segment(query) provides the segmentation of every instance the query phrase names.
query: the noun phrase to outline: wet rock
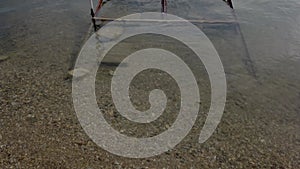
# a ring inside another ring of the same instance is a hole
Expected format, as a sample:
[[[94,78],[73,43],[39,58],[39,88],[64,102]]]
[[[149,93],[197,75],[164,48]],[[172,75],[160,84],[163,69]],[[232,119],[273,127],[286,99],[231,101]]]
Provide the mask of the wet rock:
[[[0,58],[0,62],[4,61],[10,58],[8,57],[10,56],[2,55],[1,55]]]

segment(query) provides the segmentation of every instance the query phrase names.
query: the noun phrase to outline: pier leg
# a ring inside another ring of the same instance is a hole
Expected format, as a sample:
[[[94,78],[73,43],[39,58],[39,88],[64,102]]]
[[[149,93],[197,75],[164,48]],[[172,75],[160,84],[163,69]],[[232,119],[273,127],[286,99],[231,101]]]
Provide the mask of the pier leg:
[[[231,9],[232,8],[233,10],[233,5],[232,0],[227,0],[227,2]]]
[[[97,30],[96,20],[94,19],[95,15],[95,14],[92,8],[91,9],[92,23],[93,23],[94,31],[98,31]]]
[[[161,12],[163,13],[167,12],[166,9],[166,4],[167,6],[166,2],[167,4],[166,0],[161,0]]]

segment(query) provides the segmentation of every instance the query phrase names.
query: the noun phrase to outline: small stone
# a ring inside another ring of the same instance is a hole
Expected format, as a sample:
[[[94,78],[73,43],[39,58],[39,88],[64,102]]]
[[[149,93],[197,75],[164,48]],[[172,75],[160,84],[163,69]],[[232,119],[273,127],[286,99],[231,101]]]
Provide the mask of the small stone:
[[[167,123],[165,127],[167,129],[169,129],[170,127]]]
[[[15,102],[11,102],[12,107],[13,106],[17,106],[17,103]]]
[[[115,161],[114,164],[118,169],[119,169],[123,168],[121,166],[122,164],[117,161]]]
[[[31,114],[29,114],[26,116],[26,120],[31,123],[33,123],[37,122],[37,117],[36,119],[35,115]]]
[[[77,69],[75,69],[68,72],[69,75],[73,77],[78,78],[83,77],[89,73],[89,71],[85,69],[79,68]]]
[[[36,117],[32,114],[28,114],[27,117],[29,118],[33,118]]]
[[[114,75],[114,71],[110,70],[109,73],[109,75],[113,76]]]
[[[110,116],[114,116],[114,114],[113,110],[109,110],[108,113]]]
[[[10,58],[8,57],[10,56],[3,55],[1,56],[0,57],[0,62],[4,61]]]

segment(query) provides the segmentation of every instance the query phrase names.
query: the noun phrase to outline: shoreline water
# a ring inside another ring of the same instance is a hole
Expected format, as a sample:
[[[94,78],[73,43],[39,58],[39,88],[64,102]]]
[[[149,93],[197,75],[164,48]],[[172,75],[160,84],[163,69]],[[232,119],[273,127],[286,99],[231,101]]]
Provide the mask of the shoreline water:
[[[242,52],[237,50],[242,48],[239,35],[229,27],[202,27],[221,54],[228,82],[228,95],[226,108],[221,122],[212,138],[203,144],[197,144],[197,138],[205,117],[199,116],[197,124],[183,142],[170,151],[159,156],[147,159],[128,159],[113,155],[94,144],[85,133],[79,123],[73,107],[71,81],[65,79],[70,68],[85,40],[85,35],[89,33],[90,20],[88,3],[80,1],[70,2],[59,0],[50,1],[34,0],[22,3],[18,1],[5,0],[1,3],[0,28],[0,55],[10,56],[7,60],[0,62],[0,168],[137,168],[166,168],[170,167],[195,168],[298,168],[300,159],[299,155],[300,149],[299,140],[300,108],[299,101],[300,97],[299,60],[300,53],[297,47],[297,34],[290,30],[288,34],[283,34],[282,30],[287,26],[291,29],[296,26],[289,20],[282,20],[276,16],[286,12],[282,17],[286,18],[293,14],[285,11],[291,9],[294,3],[282,5],[278,12],[271,13],[271,2],[265,1],[258,3],[262,8],[246,8],[248,4],[236,9],[241,21],[241,27],[250,48],[250,53],[257,68],[258,79],[254,79],[247,71],[242,61],[243,57]],[[168,109],[165,116],[170,117],[169,121],[162,119],[157,123],[142,130],[122,118],[115,109],[111,101],[110,90],[110,71],[115,69],[115,66],[105,65],[100,68],[96,83],[97,100],[107,119],[117,129],[125,134],[142,137],[145,131],[150,135],[156,134],[167,129],[174,118],[172,112],[179,108],[175,106]],[[177,95],[172,95],[173,90],[177,90],[176,86],[169,87],[172,81],[161,72],[149,71],[144,75],[140,75],[133,83],[133,103],[143,110],[149,107],[145,90],[149,90],[160,81],[164,83],[160,86],[175,99],[171,103],[178,101]],[[199,70],[197,73],[204,102],[200,114],[204,115],[208,108],[209,96],[209,86],[204,68],[187,57],[186,61]],[[117,16],[139,10],[122,7],[125,1],[115,8],[123,9],[113,14],[110,10],[110,5],[102,11]],[[265,22],[269,17],[257,17],[262,13],[263,6],[272,19],[268,24],[270,28],[267,32]],[[182,6],[185,10],[181,15],[187,14],[189,6]],[[145,10],[157,10],[149,6],[145,5]],[[194,18],[199,11],[190,13]],[[225,45],[229,42],[236,45],[230,46]],[[116,52],[109,55],[116,58]],[[123,50],[126,45],[117,47]],[[175,3],[170,5],[174,7],[179,6]],[[253,17],[249,17],[254,13],[258,13]],[[295,36],[293,40],[287,37]],[[276,40],[279,32],[280,39]],[[183,0],[181,5],[187,4]],[[138,4],[131,4],[137,8]],[[146,89],[142,90],[139,84]],[[213,2],[207,2],[208,6]],[[146,43],[140,46],[150,45]]]

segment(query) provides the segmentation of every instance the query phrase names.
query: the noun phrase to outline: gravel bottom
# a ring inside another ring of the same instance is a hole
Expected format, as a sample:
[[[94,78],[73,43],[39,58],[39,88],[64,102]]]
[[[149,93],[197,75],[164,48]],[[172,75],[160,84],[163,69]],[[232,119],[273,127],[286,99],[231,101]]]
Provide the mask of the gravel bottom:
[[[10,58],[0,61],[0,168],[139,168],[286,168],[297,168],[300,164],[299,111],[300,87],[298,81],[271,71],[258,70],[258,79],[250,75],[242,64],[241,53],[227,52],[232,47],[224,45],[224,40],[230,40],[235,43],[237,39],[219,39],[215,35],[211,39],[221,55],[227,76],[228,92],[226,108],[221,122],[212,137],[202,145],[197,143],[200,131],[209,107],[209,86],[207,76],[202,65],[192,64],[193,60],[188,60],[195,69],[199,68],[197,78],[200,88],[201,97],[203,101],[196,124],[186,138],[172,150],[155,157],[144,159],[130,159],[114,155],[97,146],[83,130],[76,116],[72,101],[72,82],[68,75],[71,60],[76,56],[82,45],[86,31],[89,27],[89,19],[81,8],[74,6],[66,11],[67,15],[61,15],[61,10],[66,9],[67,3],[57,0],[56,5],[51,6],[54,2],[48,2],[44,10],[39,8],[45,1],[35,0],[33,9],[15,14],[4,14],[11,19],[0,18],[10,27],[5,36],[0,42],[0,54]],[[168,129],[176,117],[176,111],[179,107],[178,88],[175,84],[173,79],[163,72],[150,70],[138,75],[134,80],[130,88],[133,104],[140,110],[148,110],[147,93],[154,88],[161,88],[168,94],[170,107],[166,108],[165,115],[156,122],[142,127],[125,120],[115,109],[111,100],[110,89],[110,79],[116,65],[101,65],[96,78],[96,92],[98,105],[109,123],[116,129],[125,134],[137,137],[152,136]],[[207,28],[206,33],[219,35],[214,31]],[[9,25],[13,21],[20,22],[20,25]],[[78,19],[69,19],[75,15]],[[112,53],[109,57],[116,54]]]

